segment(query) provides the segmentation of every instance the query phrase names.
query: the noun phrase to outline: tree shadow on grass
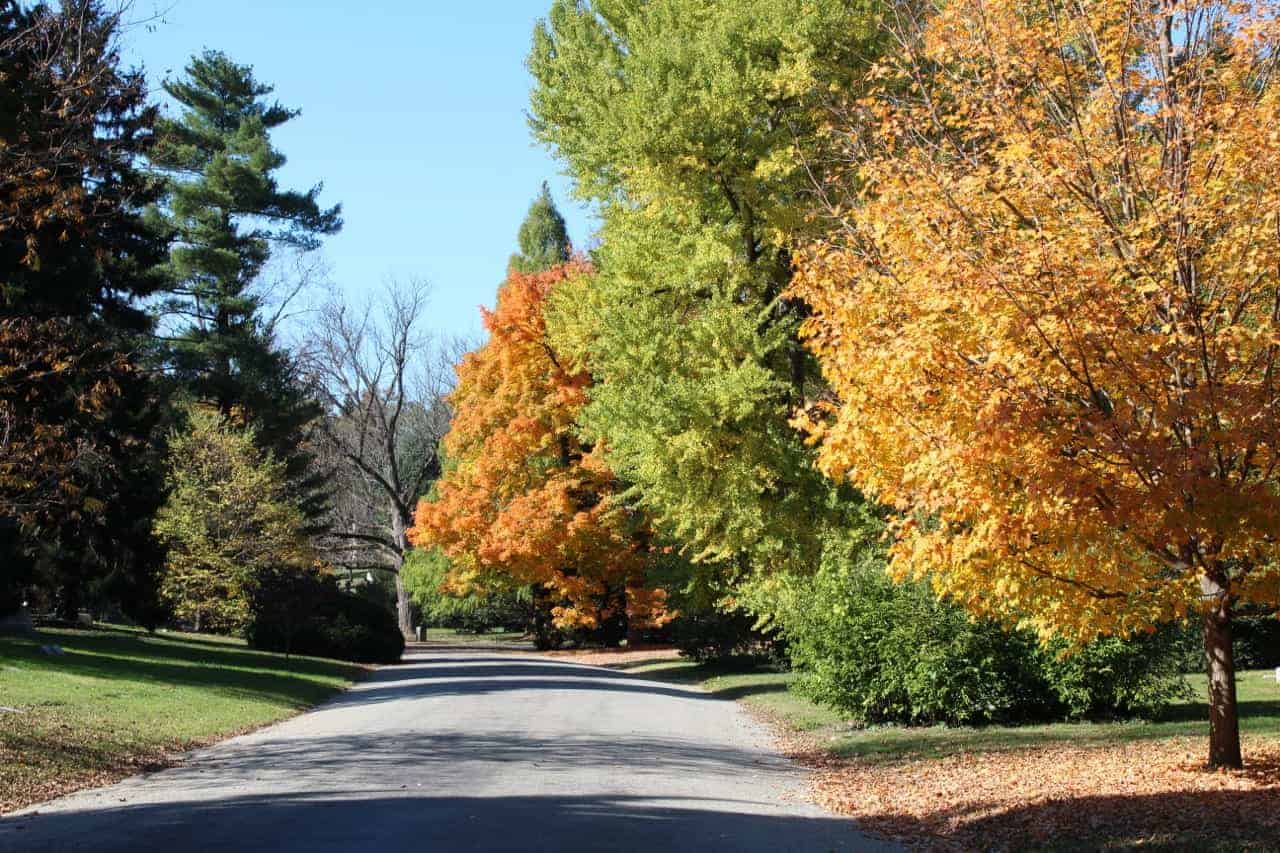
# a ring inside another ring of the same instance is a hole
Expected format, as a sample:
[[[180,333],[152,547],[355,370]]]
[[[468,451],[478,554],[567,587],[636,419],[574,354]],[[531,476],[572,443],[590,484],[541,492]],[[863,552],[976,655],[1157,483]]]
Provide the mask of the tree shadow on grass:
[[[258,698],[295,707],[313,703],[333,693],[335,686],[318,679],[354,678],[365,670],[355,665],[310,658],[289,657],[216,643],[194,644],[120,631],[78,632],[73,635],[39,635],[35,640],[19,643],[5,642],[3,648],[4,657],[32,669],[68,673],[107,681],[159,683],[200,687],[247,698]],[[40,644],[61,644],[65,654],[53,656],[40,653]]]

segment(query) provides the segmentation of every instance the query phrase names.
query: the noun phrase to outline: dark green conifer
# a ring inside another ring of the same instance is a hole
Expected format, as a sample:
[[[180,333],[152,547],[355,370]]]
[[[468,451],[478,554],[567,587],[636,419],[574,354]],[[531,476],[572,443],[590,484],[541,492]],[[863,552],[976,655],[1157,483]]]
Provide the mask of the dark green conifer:
[[[302,383],[294,358],[276,342],[274,331],[264,319],[263,298],[255,285],[277,246],[307,252],[319,247],[320,238],[341,229],[340,207],[320,208],[320,184],[303,193],[280,188],[275,175],[287,160],[272,144],[271,132],[299,114],[267,98],[274,89],[257,81],[250,66],[236,64],[221,52],[207,51],[191,60],[182,78],[165,83],[165,90],[181,108],[179,117],[160,119],[151,161],[167,178],[166,202],[152,211],[156,224],[175,239],[167,270],[173,285],[163,311],[171,327],[162,347],[164,365],[183,390],[253,427],[262,447],[286,461],[298,502],[309,518],[319,518],[325,507],[310,455],[303,450],[306,428],[321,411]]]
[[[556,207],[547,183],[543,182],[540,193],[531,205],[518,233],[519,252],[512,255],[509,264],[512,269],[522,273],[533,273],[543,271],[569,260],[572,249],[564,219]]]

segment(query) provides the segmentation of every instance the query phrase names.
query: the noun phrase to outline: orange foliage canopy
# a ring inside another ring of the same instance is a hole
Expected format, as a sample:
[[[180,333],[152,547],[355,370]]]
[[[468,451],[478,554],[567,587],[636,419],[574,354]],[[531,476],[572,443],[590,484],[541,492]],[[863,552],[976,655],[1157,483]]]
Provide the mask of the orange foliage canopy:
[[[931,577],[940,589],[979,612],[1034,622],[1043,632],[1085,638],[1098,633],[1130,633],[1201,609],[1223,625],[1237,600],[1277,606],[1280,532],[1280,117],[1280,28],[1275,0],[1253,3],[1192,2],[956,0],[916,27],[906,24],[879,91],[851,109],[844,137],[852,169],[832,203],[837,235],[806,257],[791,290],[814,308],[806,336],[838,398],[801,419],[821,449],[821,466],[904,511],[893,556],[897,572]]]
[[[617,485],[598,448],[583,446],[574,433],[575,418],[585,402],[590,375],[566,370],[548,342],[543,310],[548,295],[560,282],[593,273],[588,262],[576,260],[536,274],[511,273],[498,292],[496,308],[483,314],[489,342],[465,356],[457,370],[458,386],[449,399],[455,414],[444,446],[452,466],[437,483],[437,499],[420,502],[409,538],[416,547],[439,546],[452,562],[448,584],[458,592],[496,582],[542,585],[563,603],[552,611],[558,627],[592,629],[625,607],[629,625],[636,627],[665,620],[663,592],[645,587],[650,535],[640,519],[615,500]]]

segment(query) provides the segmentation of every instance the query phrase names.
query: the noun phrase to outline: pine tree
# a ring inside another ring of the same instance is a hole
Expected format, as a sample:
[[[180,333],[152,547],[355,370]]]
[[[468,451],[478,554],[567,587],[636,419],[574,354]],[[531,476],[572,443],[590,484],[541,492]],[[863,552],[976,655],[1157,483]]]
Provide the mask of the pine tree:
[[[133,165],[146,147],[154,117],[141,74],[122,69],[118,47],[119,16],[94,0],[68,0],[55,8],[0,1],[0,292],[0,566],[0,612],[15,606],[30,587],[68,618],[95,598],[108,599],[142,623],[155,624],[155,574],[160,561],[149,523],[161,497],[152,450],[156,390],[132,357],[133,338],[149,322],[135,302],[156,289],[165,246],[144,224],[140,208],[155,197],[153,182]]]
[[[182,79],[166,82],[164,89],[181,107],[180,117],[159,119],[151,161],[167,178],[167,199],[152,212],[158,226],[169,231],[176,241],[166,270],[174,284],[163,310],[178,326],[162,356],[170,373],[197,399],[213,403],[224,416],[237,417],[254,428],[260,446],[285,461],[296,500],[309,518],[318,518],[324,511],[311,456],[302,449],[306,428],[320,410],[304,388],[292,356],[275,342],[273,330],[263,319],[262,295],[254,288],[275,246],[307,252],[318,248],[321,237],[341,230],[340,206],[322,209],[318,202],[321,184],[303,192],[280,189],[275,176],[287,158],[271,144],[271,131],[297,116],[299,112],[265,100],[274,89],[255,80],[251,67],[234,63],[221,52],[207,51],[191,60]]]
[[[509,266],[516,271],[527,274],[541,272],[567,262],[571,257],[572,249],[564,219],[556,207],[547,183],[543,182],[540,193],[531,205],[518,233],[519,252],[511,256]]]

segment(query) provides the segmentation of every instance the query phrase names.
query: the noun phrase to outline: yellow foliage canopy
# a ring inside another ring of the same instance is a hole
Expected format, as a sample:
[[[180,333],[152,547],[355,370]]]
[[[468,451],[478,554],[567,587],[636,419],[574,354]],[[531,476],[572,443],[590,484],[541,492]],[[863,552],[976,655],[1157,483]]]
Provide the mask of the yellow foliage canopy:
[[[820,465],[902,511],[892,562],[899,574],[931,577],[938,589],[980,613],[1030,621],[1042,631],[1083,639],[1099,633],[1128,633],[1182,616],[1202,600],[1277,603],[1276,541],[1280,531],[1280,415],[1276,372],[1280,330],[1280,94],[1274,82],[1280,36],[1275,3],[955,0],[926,22],[902,19],[902,52],[878,72],[875,94],[849,107],[839,128],[851,168],[829,187],[834,236],[802,258],[791,292],[813,306],[805,334],[838,398],[814,403],[798,420],[820,446]]]

